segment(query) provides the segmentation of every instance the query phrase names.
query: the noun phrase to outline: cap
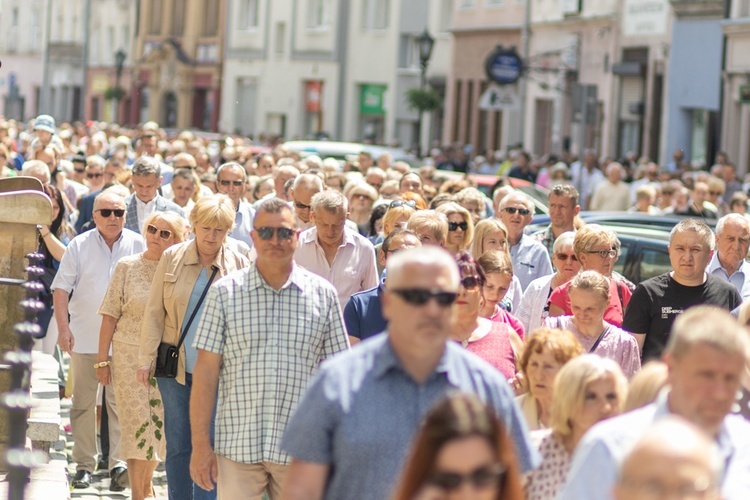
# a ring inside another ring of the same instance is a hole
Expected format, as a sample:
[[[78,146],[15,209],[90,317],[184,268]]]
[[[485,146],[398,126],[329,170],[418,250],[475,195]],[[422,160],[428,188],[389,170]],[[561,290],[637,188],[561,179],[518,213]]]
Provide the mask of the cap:
[[[41,130],[46,131],[52,134],[56,133],[55,132],[55,119],[49,115],[44,114],[39,116],[35,119],[34,126],[34,130]]]
[[[72,156],[71,161],[75,163],[77,162],[80,163],[86,163],[86,156],[84,152],[80,151],[74,155]]]

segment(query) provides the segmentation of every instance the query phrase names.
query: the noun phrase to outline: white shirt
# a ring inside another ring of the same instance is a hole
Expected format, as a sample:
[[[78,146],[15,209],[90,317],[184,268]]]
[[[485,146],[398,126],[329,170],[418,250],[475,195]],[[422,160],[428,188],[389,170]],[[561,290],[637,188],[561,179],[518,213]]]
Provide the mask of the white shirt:
[[[70,298],[69,305],[70,320],[69,324],[74,340],[73,352],[81,354],[92,354],[98,352],[99,336],[102,318],[97,312],[105,294],[116,263],[123,257],[136,254],[146,250],[145,244],[140,235],[124,228],[121,235],[110,250],[97,228],[75,237],[67,247],[54,280],[51,286],[51,290],[61,289],[69,293],[74,292]]]
[[[139,230],[142,234],[145,221],[150,215],[154,213],[155,209],[155,201],[156,197],[147,203],[145,203],[139,199],[137,195],[135,197],[136,207],[138,218]]]
[[[750,299],[750,264],[744,258],[739,268],[730,277],[719,261],[717,250],[714,254],[706,270],[706,272],[722,279],[734,285],[744,301]]]

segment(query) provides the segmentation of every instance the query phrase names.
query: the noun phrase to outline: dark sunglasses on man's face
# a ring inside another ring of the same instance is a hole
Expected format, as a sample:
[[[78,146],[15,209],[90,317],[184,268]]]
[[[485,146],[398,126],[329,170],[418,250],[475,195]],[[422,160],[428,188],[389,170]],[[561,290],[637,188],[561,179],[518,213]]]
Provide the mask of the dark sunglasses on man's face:
[[[90,173],[86,173],[86,177],[90,179],[94,178],[98,178],[102,177],[103,174],[101,173],[94,173],[88,172]]]
[[[116,218],[121,218],[125,215],[125,210],[123,209],[97,209],[99,210],[95,210],[100,213],[101,216],[105,218],[109,218],[113,213]]]
[[[518,212],[520,215],[525,216],[529,215],[531,212],[530,210],[522,208],[511,207],[507,207],[502,210],[512,215]]]
[[[398,290],[390,290],[390,292],[402,298],[403,300],[412,305],[421,306],[427,303],[433,297],[441,307],[445,307],[449,306],[455,302],[457,295],[456,293],[439,290],[415,289],[402,289]]]
[[[75,172],[81,174],[85,173],[85,168],[80,168],[82,169],[74,168]]]
[[[233,181],[227,180],[219,180],[220,185],[227,187],[231,185],[238,187],[242,186],[245,182],[246,181],[238,180]]]
[[[311,209],[311,205],[307,205],[299,202],[295,200],[294,204],[297,209],[303,210],[307,210]]]
[[[457,223],[459,222],[449,222],[448,224],[448,228],[450,232],[453,232],[460,228],[462,231],[466,231],[468,228],[468,223],[464,221],[464,222]]]
[[[262,227],[253,229],[257,233],[261,240],[272,240],[274,233],[277,235],[280,240],[290,240],[295,233],[295,230],[290,228],[280,227]]]
[[[160,230],[155,226],[150,224],[147,226],[147,230],[148,234],[154,235],[158,233],[160,238],[166,240],[168,240],[171,236],[172,235],[171,231],[167,230]]]

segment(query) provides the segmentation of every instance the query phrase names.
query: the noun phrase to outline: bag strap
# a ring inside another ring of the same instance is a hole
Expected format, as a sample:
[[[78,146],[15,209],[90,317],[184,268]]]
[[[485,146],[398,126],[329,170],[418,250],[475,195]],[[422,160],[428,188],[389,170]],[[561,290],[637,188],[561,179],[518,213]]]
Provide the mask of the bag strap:
[[[193,321],[197,312],[200,308],[203,301],[217,273],[218,268],[214,266],[212,274],[203,291],[187,323],[183,326],[183,330],[180,337],[179,341],[177,345],[177,349],[179,350],[184,341],[189,328]]]
[[[610,326],[606,326],[605,328],[599,336],[589,351],[589,353],[594,353],[594,352],[600,343],[603,338],[603,337],[608,330]]]
[[[625,308],[623,296],[622,286],[625,286],[625,284],[618,280],[616,280],[616,285],[620,301],[621,307],[624,316]]]

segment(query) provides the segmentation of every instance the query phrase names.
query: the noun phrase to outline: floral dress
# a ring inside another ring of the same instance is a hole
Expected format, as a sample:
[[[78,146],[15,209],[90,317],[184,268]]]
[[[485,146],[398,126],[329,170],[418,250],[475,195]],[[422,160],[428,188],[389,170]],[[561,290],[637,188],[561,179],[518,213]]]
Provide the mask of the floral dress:
[[[531,432],[531,436],[537,447],[542,459],[540,466],[528,475],[526,483],[526,500],[554,500],[563,486],[570,467],[571,459],[562,442],[550,429]]]

